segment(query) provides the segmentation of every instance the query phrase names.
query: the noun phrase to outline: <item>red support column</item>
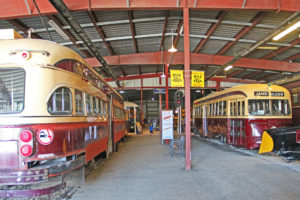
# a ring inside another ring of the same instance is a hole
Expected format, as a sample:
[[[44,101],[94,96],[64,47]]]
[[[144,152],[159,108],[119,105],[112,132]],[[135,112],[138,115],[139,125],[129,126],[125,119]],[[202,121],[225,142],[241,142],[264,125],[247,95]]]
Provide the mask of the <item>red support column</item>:
[[[169,108],[169,103],[168,88],[168,75],[169,77],[168,70],[168,64],[165,64],[165,71],[166,79],[165,77],[166,81],[166,110],[170,109]]]
[[[185,93],[185,126],[186,142],[185,169],[187,170],[191,170],[191,133],[190,112],[190,79],[191,81],[190,74],[190,50],[189,29],[189,9],[187,6],[183,9],[184,27],[184,73]]]
[[[143,79],[141,79],[141,125],[143,126],[144,119],[143,112]]]
[[[163,95],[159,94],[159,117],[160,131],[160,135],[162,135],[162,96]]]

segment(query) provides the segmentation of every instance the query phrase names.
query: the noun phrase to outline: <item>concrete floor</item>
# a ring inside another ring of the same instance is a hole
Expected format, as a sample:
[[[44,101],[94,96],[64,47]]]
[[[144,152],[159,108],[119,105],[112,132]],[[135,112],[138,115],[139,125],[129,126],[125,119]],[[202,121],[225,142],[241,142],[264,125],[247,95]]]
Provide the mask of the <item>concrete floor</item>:
[[[185,158],[179,154],[175,154],[172,159],[168,153],[168,145],[162,145],[159,136],[140,135],[142,136],[130,136],[125,142],[120,145],[119,152],[113,154],[103,165],[99,166],[89,174],[84,184],[75,193],[71,199],[76,200],[89,199],[114,200],[155,199],[153,200],[196,199],[262,199],[266,200],[283,199],[300,199],[300,163],[286,164],[272,158],[269,160],[262,157],[248,155],[230,148],[226,145],[220,145],[207,141],[194,136],[192,139],[192,171],[187,171],[184,169],[185,165]]]

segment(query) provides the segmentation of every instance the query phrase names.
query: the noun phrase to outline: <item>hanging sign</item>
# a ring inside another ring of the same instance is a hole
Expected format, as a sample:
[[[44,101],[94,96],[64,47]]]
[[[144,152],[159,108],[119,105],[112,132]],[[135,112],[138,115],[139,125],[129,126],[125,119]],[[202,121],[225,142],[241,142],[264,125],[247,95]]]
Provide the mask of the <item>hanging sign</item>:
[[[191,78],[191,87],[204,87],[204,72],[202,71],[192,71]]]
[[[181,70],[170,70],[171,78],[171,87],[184,87],[184,80],[183,71]]]

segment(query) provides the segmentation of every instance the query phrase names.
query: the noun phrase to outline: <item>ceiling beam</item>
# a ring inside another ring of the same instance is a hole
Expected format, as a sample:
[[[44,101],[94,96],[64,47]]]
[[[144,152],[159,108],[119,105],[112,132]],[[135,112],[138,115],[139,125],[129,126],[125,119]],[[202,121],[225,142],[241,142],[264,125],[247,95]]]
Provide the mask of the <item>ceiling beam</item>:
[[[294,20],[299,17],[300,13],[300,11],[297,11],[291,15],[279,24],[276,29],[275,29],[269,34],[267,36],[260,40],[250,47],[242,51],[236,56],[216,70],[207,76],[207,79],[204,81],[206,81],[223,71],[227,66],[232,65],[236,63],[243,58],[254,51],[255,50],[260,46],[268,41],[280,32],[288,27],[290,23]]]
[[[193,52],[196,53],[198,53],[202,47],[203,47],[210,37],[214,32],[218,26],[225,17],[227,13],[226,11],[220,11],[217,16],[216,18],[218,21],[214,23],[212,23],[205,35],[206,35],[206,38],[201,39],[199,43],[197,45]]]
[[[138,53],[138,48],[137,41],[135,37],[136,33],[135,26],[133,22],[133,14],[132,10],[129,10],[128,13],[129,22],[131,31],[132,38],[134,50],[135,53]],[[139,67],[139,73],[141,76],[142,72],[141,66],[139,66]]]
[[[260,58],[263,59],[269,59],[276,55],[276,56],[285,51],[286,51],[291,48],[298,44],[300,44],[300,39],[298,38],[296,39],[291,42],[290,41],[290,46],[285,47],[281,47],[274,51],[273,51],[266,55]]]
[[[164,24],[162,32],[162,36],[159,50],[160,52],[161,50],[162,52],[164,43],[166,30],[168,23],[169,11],[168,10],[164,20]]]
[[[248,0],[246,4],[243,9],[243,2],[245,1],[239,0],[232,1],[216,0],[212,1],[208,0],[197,1],[196,7],[194,4],[194,0],[187,0],[187,7],[193,9],[199,9],[230,10],[234,9],[239,10],[255,10],[278,11],[287,11],[294,12],[300,10],[300,5],[298,1],[292,0],[271,1],[269,0]],[[0,13],[0,19],[12,19],[16,18],[38,16],[38,12],[35,7],[32,1],[27,1],[30,12],[28,10],[26,5],[23,0],[18,0],[14,1],[8,0],[1,0]],[[67,7],[72,11],[104,10],[109,10],[128,9],[127,1],[118,1],[96,0],[66,0]],[[177,0],[170,0],[166,1],[158,0],[150,0],[146,1],[130,1],[130,9],[133,10],[147,9],[150,10],[168,10],[182,8],[185,6],[185,0],[180,0],[179,7],[177,7]],[[49,2],[44,0],[36,0],[39,6],[42,15],[57,14],[57,12]]]
[[[173,41],[173,44],[176,49],[176,47],[178,42],[180,38],[180,32],[183,27],[183,19],[180,19],[177,26],[176,31],[176,35]],[[172,33],[173,35],[173,32]]]
[[[106,47],[106,48],[108,51],[110,55],[114,55],[115,54],[111,46],[106,40],[106,36],[103,30],[100,26],[97,25],[97,20],[95,15],[93,11],[89,11],[87,12],[89,16],[89,17],[91,20],[94,26],[94,27],[98,33],[102,40],[102,41]]]
[[[293,61],[298,58],[300,57],[300,53],[296,53],[298,54],[295,54],[289,57],[284,59],[284,61],[289,62]]]
[[[118,78],[119,81],[130,80],[143,79],[147,78],[151,78],[160,77],[162,73],[154,73],[150,74],[136,75],[131,76],[121,77]],[[251,83],[259,83],[256,81],[250,80],[232,79],[216,77],[212,78],[211,81],[229,82],[240,83],[250,84]],[[104,79],[108,82],[110,82],[114,80],[111,78],[108,78]],[[170,75],[169,76],[170,78]]]
[[[75,37],[71,34],[71,32],[67,30],[62,28],[63,24],[61,22],[56,16],[52,15],[48,15],[47,17],[51,20],[53,20],[61,29],[68,37],[75,47],[79,48],[81,52],[88,58],[92,56],[90,54],[87,50],[81,49],[80,48],[84,46],[83,45],[77,44],[76,41]]]
[[[184,56],[182,52],[172,53],[165,52],[163,53],[159,51],[158,52],[144,53],[132,54],[109,56],[105,56],[104,58],[109,65],[152,65],[159,64],[157,65],[166,64],[182,65],[184,62]],[[242,58],[233,65],[242,68],[246,68],[266,70],[277,71],[296,72],[300,71],[300,63],[291,63],[287,62],[270,60],[266,60],[247,58]],[[216,55],[206,54],[191,53],[191,64],[196,64],[219,65],[223,65],[233,59],[235,57],[229,56],[220,56]],[[96,58],[87,58],[86,60],[92,67],[97,67],[102,66]],[[173,58],[171,63],[170,60],[171,54],[174,54]],[[164,58],[162,61],[162,57]]]
[[[252,26],[245,26],[236,34],[234,38],[236,40],[229,42],[225,45],[218,51],[217,55],[222,55],[230,48],[240,39],[250,31],[266,16],[266,12],[260,12],[250,21],[251,25]]]
[[[19,20],[17,19],[10,19],[12,20],[7,20],[7,21],[21,31],[26,35],[28,35],[28,30],[31,29]],[[32,38],[39,39],[43,39],[40,36],[33,32],[32,31],[31,35]]]
[[[231,73],[225,76],[228,78],[231,78],[247,70],[245,69],[237,69]]]
[[[98,33],[102,40],[102,41],[104,44],[110,56],[111,55],[115,55],[115,53],[112,47],[109,42],[106,41],[106,36],[101,26],[97,25],[97,17],[96,17],[94,12],[90,10],[88,12],[89,17],[91,20],[94,26],[94,27]],[[126,74],[122,66],[120,66],[121,71],[124,77],[125,75],[126,77]]]

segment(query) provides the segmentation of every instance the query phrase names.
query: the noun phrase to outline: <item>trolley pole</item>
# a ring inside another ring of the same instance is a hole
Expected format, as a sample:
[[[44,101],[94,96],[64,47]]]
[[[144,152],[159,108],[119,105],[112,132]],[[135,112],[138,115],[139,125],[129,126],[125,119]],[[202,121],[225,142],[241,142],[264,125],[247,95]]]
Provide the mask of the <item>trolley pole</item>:
[[[189,8],[187,7],[187,3],[186,1],[186,5],[183,10],[184,26],[184,67],[185,97],[185,124],[186,144],[186,154],[185,159],[186,157],[185,165],[185,169],[187,170],[191,170],[191,134],[190,113],[190,83],[191,79],[190,74],[190,50],[189,29]]]

